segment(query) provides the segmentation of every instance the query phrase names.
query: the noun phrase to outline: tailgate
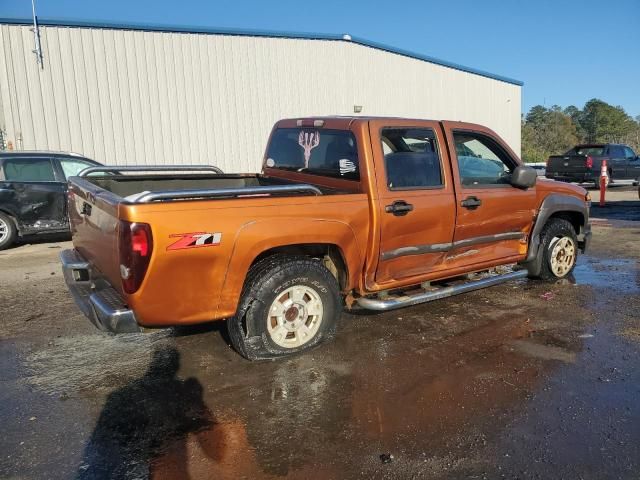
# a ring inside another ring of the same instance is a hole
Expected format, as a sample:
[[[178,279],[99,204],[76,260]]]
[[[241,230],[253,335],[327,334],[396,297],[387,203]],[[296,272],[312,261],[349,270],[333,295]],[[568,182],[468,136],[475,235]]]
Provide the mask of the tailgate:
[[[564,156],[558,155],[549,157],[546,170],[547,174],[556,172],[564,174],[582,173],[592,170],[586,166],[587,156],[575,155]]]
[[[118,211],[120,198],[112,193],[94,185],[82,178],[72,177],[69,181],[69,187],[68,210],[73,244],[76,250],[90,263],[92,270],[96,270],[104,276],[114,288],[121,290],[121,283],[119,269],[118,242]]]

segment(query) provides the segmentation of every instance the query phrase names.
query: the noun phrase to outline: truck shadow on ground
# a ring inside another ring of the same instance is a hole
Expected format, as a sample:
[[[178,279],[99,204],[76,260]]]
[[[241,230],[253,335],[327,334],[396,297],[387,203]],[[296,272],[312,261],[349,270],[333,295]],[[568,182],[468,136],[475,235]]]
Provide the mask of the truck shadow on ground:
[[[78,479],[150,478],[155,476],[154,469],[166,466],[155,465],[153,461],[170,448],[172,452],[170,477],[188,479],[186,442],[189,435],[210,430],[216,423],[215,418],[203,401],[203,386],[194,378],[182,380],[176,376],[180,366],[180,354],[173,346],[155,349],[150,365],[143,376],[109,395],[98,419],[94,430],[85,447],[81,465],[76,475]],[[214,443],[202,441],[199,446],[213,460],[216,456]]]

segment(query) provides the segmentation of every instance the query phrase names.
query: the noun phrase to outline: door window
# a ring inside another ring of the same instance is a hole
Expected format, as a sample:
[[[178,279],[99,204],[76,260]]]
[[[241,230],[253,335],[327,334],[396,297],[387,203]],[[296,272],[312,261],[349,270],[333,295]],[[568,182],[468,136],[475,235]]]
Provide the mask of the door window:
[[[491,138],[480,134],[465,132],[454,132],[454,139],[461,183],[465,186],[488,186],[510,184],[510,176],[517,163]]]
[[[56,181],[51,160],[47,158],[16,158],[14,159],[5,159],[3,166],[4,170],[4,176],[6,180],[23,182],[51,182]]]
[[[634,152],[631,148],[627,147],[625,147],[624,146],[625,158],[630,159],[632,159],[636,157],[636,156]]]
[[[616,158],[616,159],[620,158],[624,158],[624,151],[622,147],[618,146],[611,146],[609,149],[609,153],[612,158]]]
[[[429,128],[384,128],[381,132],[381,138],[387,178],[387,185],[390,190],[401,190],[443,187],[441,163],[435,132]]]
[[[71,176],[77,176],[79,172],[94,165],[88,162],[72,159],[60,159],[60,163],[66,179]]]

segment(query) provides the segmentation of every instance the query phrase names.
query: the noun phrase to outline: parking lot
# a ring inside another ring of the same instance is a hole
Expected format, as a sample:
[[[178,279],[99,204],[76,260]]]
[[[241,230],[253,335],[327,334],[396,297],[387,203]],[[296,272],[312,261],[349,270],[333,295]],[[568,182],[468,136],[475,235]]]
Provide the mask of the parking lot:
[[[636,478],[640,465],[640,404],[637,400],[640,382],[640,205],[635,188],[615,188],[607,208],[593,208],[594,237],[591,250],[580,259],[573,278],[553,285],[525,280],[384,314],[344,314],[335,341],[306,354],[274,362],[248,363],[230,348],[223,324],[118,336],[98,333],[77,310],[63,283],[57,257],[68,241],[27,244],[0,253],[0,303],[2,307],[0,393],[0,477],[9,478],[283,478]]]

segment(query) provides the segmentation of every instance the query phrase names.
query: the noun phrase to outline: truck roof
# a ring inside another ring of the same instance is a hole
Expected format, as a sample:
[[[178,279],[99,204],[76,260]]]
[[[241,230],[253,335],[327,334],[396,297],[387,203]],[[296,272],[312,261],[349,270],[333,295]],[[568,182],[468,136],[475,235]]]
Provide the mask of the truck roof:
[[[304,125],[299,125],[297,126],[313,127],[313,121],[332,121],[341,120],[351,124],[352,122],[359,121],[387,120],[405,120],[409,122],[422,122],[426,121],[433,122],[450,122],[463,123],[470,126],[476,126],[482,128],[486,128],[481,125],[468,122],[464,122],[457,120],[453,120],[426,118],[422,118],[395,116],[375,116],[353,115],[334,115],[330,116],[296,117],[282,119],[277,122],[276,127],[283,123],[289,124],[293,122],[304,122]]]

